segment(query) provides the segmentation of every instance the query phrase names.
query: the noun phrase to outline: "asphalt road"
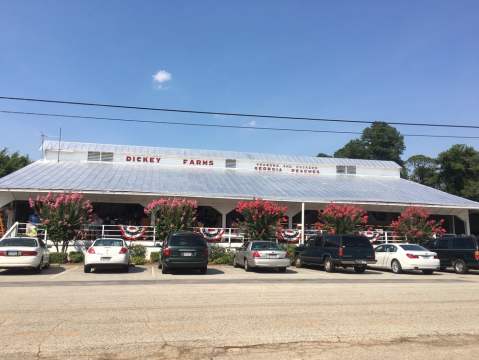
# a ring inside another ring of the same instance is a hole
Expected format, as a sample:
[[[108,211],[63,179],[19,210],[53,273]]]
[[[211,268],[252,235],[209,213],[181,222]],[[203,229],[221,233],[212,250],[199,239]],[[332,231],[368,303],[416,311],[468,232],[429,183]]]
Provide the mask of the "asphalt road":
[[[479,274],[461,275],[442,273],[431,276],[408,274],[397,276],[390,273],[368,271],[364,274],[345,273],[331,274],[309,269],[293,270],[287,274],[269,273],[245,273],[241,270],[225,267],[212,268],[207,276],[192,274],[162,275],[152,267],[137,268],[130,274],[111,273],[83,274],[78,267],[52,269],[41,275],[11,272],[0,272],[0,359],[296,359],[475,359],[479,350]]]

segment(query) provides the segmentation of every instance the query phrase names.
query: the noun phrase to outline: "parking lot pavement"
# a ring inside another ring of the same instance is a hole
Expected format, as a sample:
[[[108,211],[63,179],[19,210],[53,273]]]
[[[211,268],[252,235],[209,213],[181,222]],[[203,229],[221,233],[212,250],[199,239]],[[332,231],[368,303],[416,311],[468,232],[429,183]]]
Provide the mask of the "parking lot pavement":
[[[187,282],[191,283],[254,282],[312,282],[317,281],[325,283],[350,282],[369,283],[382,282],[386,283],[403,282],[450,282],[458,281],[479,282],[479,271],[472,271],[468,274],[462,275],[456,274],[451,271],[443,272],[437,272],[432,275],[425,275],[420,272],[413,272],[402,274],[394,274],[389,271],[368,270],[363,274],[357,274],[351,269],[342,270],[335,273],[328,273],[322,270],[313,268],[301,268],[289,267],[286,273],[280,273],[273,270],[260,270],[246,272],[241,268],[236,268],[226,265],[210,265],[206,276],[194,271],[179,271],[173,274],[162,274],[156,265],[148,265],[131,267],[129,273],[124,273],[114,270],[106,270],[85,274],[82,265],[74,264],[66,264],[64,265],[54,265],[38,274],[28,270],[0,270],[0,287],[9,284],[13,286],[18,282],[33,285],[37,283],[69,283],[73,285],[77,282],[84,282],[88,284],[93,282],[104,283],[130,282],[134,284],[140,282],[145,283],[152,282]]]
[[[17,272],[0,272],[0,359],[221,359],[422,359],[469,359],[477,356],[479,349],[479,274],[461,275],[445,273],[429,276],[370,271],[364,274],[348,272],[330,274],[313,269],[293,269],[287,274],[261,271],[248,273],[228,266],[212,266],[206,276],[192,273],[162,274],[150,266],[142,266],[127,274],[108,272],[84,274],[81,266],[71,265],[49,269],[40,275]]]

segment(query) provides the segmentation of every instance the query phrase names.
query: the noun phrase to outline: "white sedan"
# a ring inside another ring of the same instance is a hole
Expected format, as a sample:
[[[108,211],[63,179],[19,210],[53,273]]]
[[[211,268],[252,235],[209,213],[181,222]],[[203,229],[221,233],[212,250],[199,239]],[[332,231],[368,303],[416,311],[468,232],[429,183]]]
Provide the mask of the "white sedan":
[[[12,238],[6,238],[0,241],[0,268],[6,269],[13,268],[26,268],[33,269],[37,272],[41,272],[42,268],[48,268],[50,264],[49,259],[49,252],[44,242],[41,240],[35,238],[25,237],[14,237]]]
[[[95,269],[101,268],[119,268],[126,272],[129,270],[130,258],[129,250],[124,240],[118,239],[101,238],[94,241],[91,247],[86,251],[84,263],[84,273],[90,273],[93,267]]]
[[[416,244],[400,243],[395,244],[383,244],[376,247],[375,252],[376,263],[368,266],[375,268],[391,269],[394,273],[398,274],[405,270],[420,270],[425,274],[431,274],[440,267],[440,261],[435,252],[432,252],[421,246]]]

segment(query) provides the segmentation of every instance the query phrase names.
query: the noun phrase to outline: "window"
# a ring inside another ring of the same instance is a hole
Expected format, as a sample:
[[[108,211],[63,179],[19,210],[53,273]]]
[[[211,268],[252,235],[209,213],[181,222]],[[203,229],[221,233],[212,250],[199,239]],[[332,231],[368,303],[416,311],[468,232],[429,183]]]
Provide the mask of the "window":
[[[464,237],[460,238],[456,238],[452,240],[452,247],[453,249],[457,249],[466,250],[464,249],[472,250],[476,248],[474,239],[471,237]]]
[[[253,242],[251,248],[251,250],[281,250],[281,249],[276,243],[272,242]]]
[[[407,245],[400,245],[401,248],[407,251],[427,251],[427,249],[419,245],[411,244]]]
[[[0,247],[17,247],[15,246],[22,247],[38,247],[37,240],[30,238],[6,238],[0,242]]]
[[[173,246],[207,246],[205,241],[203,237],[201,235],[191,234],[180,234],[176,235],[172,235],[168,241],[168,245]]]
[[[124,245],[123,240],[111,239],[99,239],[101,240],[96,240],[93,245],[94,246],[106,246],[123,247]]]
[[[336,168],[336,173],[339,174],[344,174],[355,175],[356,173],[356,166],[349,166],[341,165],[337,165]]]
[[[347,166],[346,169],[347,174],[356,174],[356,166]]]
[[[448,249],[448,239],[446,238],[442,238],[444,239],[439,239],[436,244],[437,244],[437,248],[440,249]]]
[[[339,237],[337,236],[328,236],[324,238],[325,242],[324,243],[324,247],[332,247],[334,248],[339,246]]]
[[[343,236],[342,239],[342,245],[348,247],[360,247],[362,248],[367,247],[371,247],[371,244],[367,237],[361,236]]]
[[[386,252],[391,252],[389,253],[396,252],[397,252],[397,247],[393,245],[386,245]]]
[[[375,252],[385,252],[385,246],[383,245],[381,245],[375,248]]]
[[[236,168],[236,159],[226,159],[225,163],[225,167],[228,168]]]
[[[88,161],[93,161],[112,162],[113,160],[113,153],[111,152],[102,152],[92,151],[88,151]]]

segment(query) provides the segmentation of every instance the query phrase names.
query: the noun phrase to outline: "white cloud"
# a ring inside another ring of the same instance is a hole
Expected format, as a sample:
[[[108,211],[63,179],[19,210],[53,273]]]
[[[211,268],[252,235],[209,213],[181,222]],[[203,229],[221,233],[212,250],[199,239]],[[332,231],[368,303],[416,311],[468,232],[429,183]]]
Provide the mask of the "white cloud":
[[[160,70],[153,75],[153,80],[155,84],[156,84],[159,89],[164,88],[165,84],[171,80],[172,78],[172,74],[169,72],[165,70]]]
[[[253,127],[255,127],[257,125],[256,120],[252,120],[246,125]]]

